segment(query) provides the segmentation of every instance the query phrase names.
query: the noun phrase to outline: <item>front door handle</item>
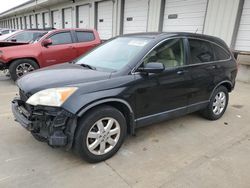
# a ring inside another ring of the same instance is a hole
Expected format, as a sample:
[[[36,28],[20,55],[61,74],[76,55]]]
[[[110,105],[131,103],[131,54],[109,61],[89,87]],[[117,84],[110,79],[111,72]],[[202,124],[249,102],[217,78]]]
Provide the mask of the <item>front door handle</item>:
[[[178,76],[179,75],[182,75],[188,72],[187,70],[181,70],[177,71]]]

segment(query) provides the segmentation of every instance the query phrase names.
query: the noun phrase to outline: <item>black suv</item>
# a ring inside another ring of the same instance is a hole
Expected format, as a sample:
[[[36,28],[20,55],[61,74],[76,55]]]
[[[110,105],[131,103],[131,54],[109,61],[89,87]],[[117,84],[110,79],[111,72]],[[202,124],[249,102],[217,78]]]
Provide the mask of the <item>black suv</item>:
[[[127,134],[134,134],[136,128],[193,112],[200,111],[203,116],[211,120],[219,119],[224,113],[227,107],[229,97],[228,93],[234,89],[237,68],[236,61],[225,43],[217,38],[203,35],[186,33],[141,33],[121,36],[109,41],[73,62],[36,71],[25,76],[18,80],[17,84],[20,90],[20,98],[14,99],[12,107],[15,118],[21,125],[31,132],[37,140],[46,142],[51,146],[63,146],[68,150],[72,148],[82,157],[89,162],[98,162],[109,158],[116,153],[121,146]]]

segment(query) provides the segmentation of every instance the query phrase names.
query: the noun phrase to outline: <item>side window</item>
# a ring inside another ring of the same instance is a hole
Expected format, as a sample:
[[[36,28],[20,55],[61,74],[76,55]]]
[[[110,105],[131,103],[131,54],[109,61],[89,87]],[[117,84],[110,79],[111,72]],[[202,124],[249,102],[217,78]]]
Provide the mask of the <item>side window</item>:
[[[29,42],[33,41],[38,40],[47,33],[45,32],[46,33],[36,32],[21,32],[23,33],[16,34],[16,35],[12,37],[7,39],[7,41],[10,41],[15,40],[17,42]]]
[[[64,32],[62,33],[58,33],[50,37],[50,38],[52,41],[52,45],[68,44],[73,43],[72,39],[71,34],[70,32]]]
[[[8,39],[7,41],[10,41],[15,40],[17,42],[27,42],[32,40],[32,36],[30,35],[28,34],[30,33],[21,33],[19,34],[18,34]]]
[[[95,36],[94,36],[93,32],[80,31],[76,31],[77,38],[79,42],[87,42],[95,40]]]
[[[209,62],[214,61],[214,57],[212,47],[210,43],[205,41],[194,39],[189,39],[190,52],[191,60],[190,64],[196,64]]]
[[[217,45],[213,44],[212,43],[212,47],[214,51],[215,56],[215,60],[217,61],[222,60],[226,60],[230,58],[230,56],[228,52],[225,52],[227,51]]]
[[[184,49],[183,40],[181,39],[170,39],[154,49],[145,59],[144,62],[144,64],[151,62],[154,62],[163,63],[167,69],[169,67],[174,67],[183,66],[184,64]]]
[[[2,35],[7,34],[11,31],[8,30],[4,30],[0,33],[2,33]]]

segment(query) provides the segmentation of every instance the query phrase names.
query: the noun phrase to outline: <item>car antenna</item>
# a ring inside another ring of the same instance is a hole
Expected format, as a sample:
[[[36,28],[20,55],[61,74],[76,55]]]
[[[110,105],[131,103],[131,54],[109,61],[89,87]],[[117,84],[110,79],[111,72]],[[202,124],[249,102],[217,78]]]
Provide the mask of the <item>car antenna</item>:
[[[198,31],[198,27],[195,32],[195,35]]]

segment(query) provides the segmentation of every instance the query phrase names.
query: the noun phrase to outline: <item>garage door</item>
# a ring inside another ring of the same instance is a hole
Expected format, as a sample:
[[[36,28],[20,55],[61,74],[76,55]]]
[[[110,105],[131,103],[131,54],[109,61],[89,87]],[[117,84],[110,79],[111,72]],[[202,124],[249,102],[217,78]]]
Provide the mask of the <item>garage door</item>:
[[[16,24],[15,19],[12,19],[13,27],[15,30],[16,28]]]
[[[23,29],[23,17],[20,17],[19,19],[20,25],[20,29]]]
[[[97,29],[100,35],[100,38],[105,40],[111,38],[113,35],[113,1],[106,1],[102,2],[99,2],[97,8],[98,13],[97,14]]]
[[[19,29],[19,20],[20,19],[16,18],[16,29]]]
[[[29,16],[25,16],[25,19],[26,29],[30,29],[30,17]]]
[[[42,14],[36,14],[36,20],[37,26],[36,27],[40,29],[43,28],[43,23]]]
[[[90,28],[90,10],[89,5],[82,5],[84,6],[79,6],[78,9],[78,27],[81,28]]]
[[[236,41],[236,50],[245,51],[250,51],[250,0],[245,0],[245,1],[244,5],[241,19],[239,28],[238,35]]]
[[[207,0],[177,0],[179,1],[173,0],[166,0],[165,3],[165,7],[163,25],[163,31],[172,32],[170,31],[189,32],[193,32],[202,33],[203,31],[205,17],[207,6]]]
[[[59,26],[60,23],[60,20],[59,15],[60,17],[59,11],[52,11],[52,27],[58,29],[60,28],[60,24]]]
[[[31,24],[31,28],[33,28],[31,29],[36,28],[36,22],[35,15],[31,15],[30,18]]]
[[[125,34],[130,33],[141,32],[145,32],[147,31],[148,15],[148,9],[149,1],[147,0],[125,0],[124,9],[124,18],[123,33]]]
[[[72,8],[66,8],[68,9],[63,9],[64,20],[63,27],[66,28],[72,28],[73,24],[72,26]]]
[[[50,20],[49,13],[47,12],[43,14],[44,21],[43,26],[44,24],[44,28],[46,28],[50,27]]]

